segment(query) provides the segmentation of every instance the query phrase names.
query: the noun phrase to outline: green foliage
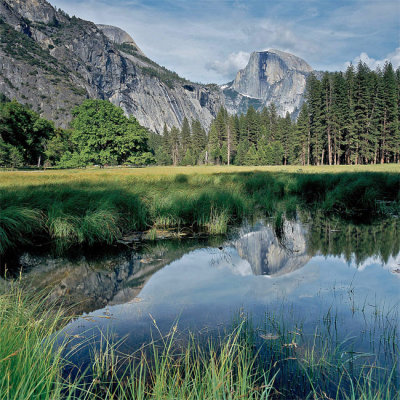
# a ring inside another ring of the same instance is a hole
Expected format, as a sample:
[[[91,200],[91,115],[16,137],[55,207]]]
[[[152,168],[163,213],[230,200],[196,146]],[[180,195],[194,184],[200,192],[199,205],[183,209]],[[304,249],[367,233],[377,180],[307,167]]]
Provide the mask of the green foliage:
[[[44,148],[46,141],[54,132],[54,126],[51,122],[44,119],[30,109],[14,100],[10,102],[0,103],[0,165],[13,167],[31,164],[37,164],[44,155]]]
[[[226,164],[247,165],[311,165],[368,164],[400,162],[400,152],[399,105],[400,69],[394,71],[390,63],[386,64],[383,71],[371,71],[364,63],[359,63],[356,69],[351,65],[345,73],[325,73],[320,81],[313,73],[308,76],[306,91],[306,101],[299,111],[297,122],[293,122],[288,112],[284,117],[278,116],[274,103],[258,112],[251,105],[245,114],[238,116],[229,116],[226,109],[220,108],[208,131],[207,143],[205,143],[199,126],[193,123],[191,139],[192,143],[192,152],[195,156],[192,165],[204,162],[216,165]],[[187,120],[182,129],[183,135],[176,150],[174,158],[181,161],[184,157],[186,166],[188,161],[185,144],[188,140]],[[164,156],[159,159],[165,160],[167,152],[163,149]],[[199,154],[205,155],[200,161]]]
[[[110,102],[101,100],[86,100],[83,104],[74,109],[74,118],[71,124],[73,131],[71,135],[71,140],[76,149],[67,160],[60,160],[68,163],[72,160],[84,165],[96,164],[103,165],[114,165],[126,163],[136,165],[144,165],[154,162],[154,158],[149,151],[147,142],[148,138],[148,133],[133,117],[127,118],[123,113],[122,109],[113,105]]]
[[[56,129],[53,136],[47,141],[46,146],[45,154],[47,159],[51,165],[55,165],[59,164],[63,156],[69,158],[70,156],[69,150],[73,149],[73,145],[70,138],[72,133],[71,130]]]

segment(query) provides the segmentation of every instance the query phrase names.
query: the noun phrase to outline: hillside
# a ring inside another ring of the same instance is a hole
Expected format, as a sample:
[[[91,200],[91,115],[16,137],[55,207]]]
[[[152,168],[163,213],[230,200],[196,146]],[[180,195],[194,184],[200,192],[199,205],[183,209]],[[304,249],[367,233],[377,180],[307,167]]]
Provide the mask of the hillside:
[[[141,124],[155,131],[161,131],[165,122],[168,127],[180,126],[184,118],[200,120],[205,128],[209,125],[223,102],[220,90],[217,86],[196,84],[188,81],[148,59],[135,44],[133,40],[124,41],[128,36],[125,32],[112,35],[112,30],[75,17],[70,17],[61,11],[54,9],[46,0],[0,0],[0,59],[0,92],[25,104],[29,104],[43,116],[54,120],[58,126],[66,126],[70,120],[72,107],[80,103],[86,98],[108,99],[113,103],[123,108],[126,113],[135,116]]]

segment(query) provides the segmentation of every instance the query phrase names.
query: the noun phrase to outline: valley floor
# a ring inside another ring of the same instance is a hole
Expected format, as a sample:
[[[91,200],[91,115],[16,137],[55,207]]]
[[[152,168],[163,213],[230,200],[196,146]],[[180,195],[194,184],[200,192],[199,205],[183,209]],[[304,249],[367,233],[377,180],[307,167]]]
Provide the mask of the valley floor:
[[[398,212],[400,201],[400,164],[366,166],[329,166],[311,167],[289,166],[250,167],[222,166],[127,168],[31,171],[5,171],[0,173],[0,255],[22,243],[54,242],[60,250],[76,245],[110,244],[134,232],[150,232],[150,237],[155,238],[158,230],[187,230],[211,234],[225,234],[229,227],[261,214],[281,220],[282,216],[293,215],[301,211],[319,212],[332,216],[365,222],[369,219]]]

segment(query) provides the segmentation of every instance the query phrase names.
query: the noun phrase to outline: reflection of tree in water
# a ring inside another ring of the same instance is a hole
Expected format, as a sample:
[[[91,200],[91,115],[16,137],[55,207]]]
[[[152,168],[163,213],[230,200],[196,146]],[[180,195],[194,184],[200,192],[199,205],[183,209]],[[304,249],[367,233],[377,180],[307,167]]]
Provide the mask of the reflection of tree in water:
[[[382,263],[387,263],[390,256],[396,257],[400,252],[400,220],[396,218],[392,218],[374,222],[368,225],[358,225],[348,222],[344,222],[338,219],[329,219],[317,214],[314,217],[307,236],[308,249],[309,255],[319,254],[326,255],[344,256],[348,262],[353,261],[358,265],[364,261],[369,257],[376,256],[380,258]]]
[[[222,263],[227,263],[231,265],[233,264],[232,258],[231,254],[227,251],[226,247],[221,246],[217,248],[211,248],[205,249],[206,252],[212,256],[210,263],[211,266],[217,266]]]

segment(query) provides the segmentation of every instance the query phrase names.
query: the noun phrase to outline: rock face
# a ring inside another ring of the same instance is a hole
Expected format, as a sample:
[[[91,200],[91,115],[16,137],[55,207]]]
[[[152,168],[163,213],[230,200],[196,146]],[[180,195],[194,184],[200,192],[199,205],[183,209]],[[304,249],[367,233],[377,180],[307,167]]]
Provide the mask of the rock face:
[[[120,45],[129,45],[133,47],[132,51],[136,51],[140,55],[145,56],[141,49],[138,46],[131,36],[126,32],[120,28],[109,25],[97,24],[97,27],[103,32],[105,36],[113,42]]]
[[[132,38],[125,32],[117,28],[106,26],[97,26],[93,23],[76,18],[56,10],[46,0],[0,0],[0,92],[23,103],[29,104],[42,115],[55,121],[57,125],[66,127],[70,119],[72,108],[87,98],[109,99],[113,103],[123,108],[127,114],[135,116],[141,124],[160,133],[165,122],[168,127],[181,125],[184,118],[200,120],[204,127],[208,127],[223,102],[223,96],[218,86],[197,84],[189,82],[145,57]]]
[[[273,103],[276,105],[278,113],[283,116],[287,111],[291,114],[296,112],[300,107],[303,101],[307,77],[313,70],[305,61],[298,57],[278,50],[271,50],[260,52],[253,52],[246,67],[238,72],[234,81],[221,87],[223,90],[228,111],[232,113],[243,112],[251,105],[258,109]]]
[[[107,99],[124,110],[126,114],[135,116],[141,124],[156,132],[162,132],[165,123],[168,127],[181,126],[184,118],[200,120],[204,128],[208,128],[221,106],[226,106],[230,113],[245,113],[250,105],[258,109],[275,102],[279,114],[295,113],[302,103],[306,79],[312,68],[302,59],[277,50],[253,53],[246,68],[238,72],[236,79],[227,85],[221,86],[192,83],[147,58],[129,34],[119,28],[107,25],[97,25],[68,15],[54,8],[44,0],[0,0],[0,91],[10,98],[15,98],[22,103],[29,104],[44,117],[54,120],[57,126],[66,127],[71,119],[71,109],[87,98]]]
[[[286,274],[294,271],[304,266],[311,258],[307,253],[305,234],[304,228],[298,223],[285,221],[283,228],[282,240],[278,239],[272,227],[268,226],[261,227],[261,229],[244,234],[232,244],[237,250],[240,257],[248,261],[255,275],[262,275],[277,276]]]

